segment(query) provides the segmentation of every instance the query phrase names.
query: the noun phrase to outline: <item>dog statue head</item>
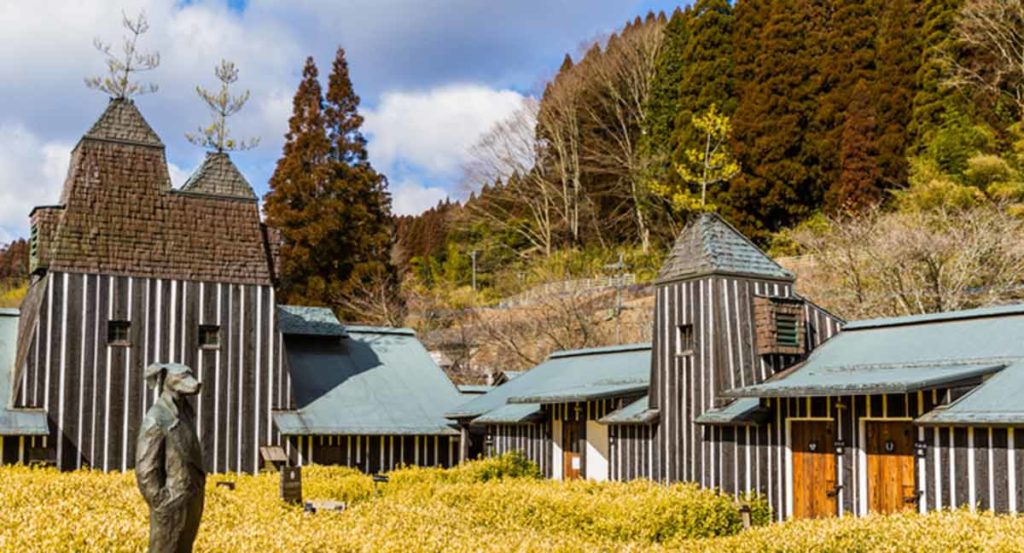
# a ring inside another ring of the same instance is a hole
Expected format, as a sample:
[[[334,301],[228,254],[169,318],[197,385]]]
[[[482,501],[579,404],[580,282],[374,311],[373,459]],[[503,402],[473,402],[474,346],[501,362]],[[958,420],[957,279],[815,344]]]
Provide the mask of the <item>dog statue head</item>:
[[[149,387],[158,390],[162,393],[167,392],[176,398],[184,396],[189,396],[198,394],[201,388],[201,384],[194,376],[191,368],[183,364],[177,363],[155,363],[146,368],[144,376]]]

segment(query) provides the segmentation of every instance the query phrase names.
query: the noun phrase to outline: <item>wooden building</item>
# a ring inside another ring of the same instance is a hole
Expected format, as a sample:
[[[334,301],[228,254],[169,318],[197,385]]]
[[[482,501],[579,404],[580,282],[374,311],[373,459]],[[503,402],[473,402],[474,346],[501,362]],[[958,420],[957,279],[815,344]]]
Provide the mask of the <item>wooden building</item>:
[[[155,362],[178,362],[191,366],[204,387],[194,401],[208,471],[256,471],[268,461],[343,463],[370,471],[386,470],[399,463],[449,466],[460,458],[459,433],[441,413],[459,402],[460,395],[409,330],[341,326],[327,309],[283,307],[279,312],[274,290],[277,235],[262,224],[256,195],[226,153],[211,153],[179,190],[171,186],[163,144],[131,100],[115,99],[74,149],[59,204],[34,208],[31,217],[31,284],[19,314],[0,312],[0,392],[6,400],[0,412],[0,447],[3,462],[45,461],[64,469],[126,470],[133,467],[135,438],[144,413],[156,399],[143,380],[144,367]]]
[[[649,467],[636,466],[628,455],[617,459],[619,473],[667,482],[688,481],[734,493],[756,491],[769,497],[778,512],[776,476],[780,458],[775,454],[784,438],[772,423],[761,424],[763,413],[748,401],[736,401],[726,392],[765,381],[803,359],[807,354],[838,331],[842,321],[795,293],[793,275],[781,267],[717,214],[703,214],[683,230],[657,279],[650,392],[647,404],[633,408],[657,414],[645,431],[627,420],[615,425],[617,432],[650,435],[650,442],[636,445],[650,447]]]
[[[768,497],[777,519],[842,516],[966,507],[1014,513],[1024,506],[1024,305],[846,323],[795,294],[793,277],[716,215],[702,215],[684,230],[657,280],[653,343],[649,355],[650,384],[644,396],[605,415],[585,418],[607,426],[609,478],[620,480],[643,478],[664,482],[689,481],[734,494],[753,491]],[[453,410],[464,423],[487,423],[498,450],[524,449],[554,478],[571,476],[558,468],[563,453],[554,445],[556,422],[565,412],[535,409],[523,402],[545,396],[495,391]],[[600,355],[579,357],[582,365],[570,377],[595,394],[600,387],[584,375],[587,367],[598,372],[611,367]],[[611,369],[627,379],[636,374],[628,366]],[[505,386],[528,381],[532,371]],[[532,370],[543,371],[550,360]]]
[[[7,464],[32,462],[31,453],[44,438],[50,434],[46,413],[40,409],[12,409],[7,401],[0,406],[0,462]],[[13,371],[18,334],[19,312],[15,309],[2,308],[0,312],[0,397],[10,398],[12,386],[11,378]]]
[[[1001,512],[1018,512],[1024,505],[1023,476],[1024,442],[1024,305],[853,322],[800,365],[765,382],[731,391],[728,395],[758,402],[784,446],[777,451],[778,480],[774,502],[781,517],[824,517],[952,508],[986,509]]]
[[[36,207],[31,214],[31,285],[22,307],[11,402],[17,408],[43,408],[49,419],[50,435],[39,441],[31,455],[50,459],[61,469],[92,467],[109,471],[133,468],[135,439],[143,414],[155,399],[142,377],[144,367],[153,362],[181,362],[193,367],[204,386],[196,401],[197,421],[209,471],[256,470],[261,445],[281,443],[271,423],[270,411],[288,405],[288,374],[282,369],[280,336],[274,328],[273,245],[260,219],[256,195],[225,153],[211,154],[180,190],[171,186],[163,144],[131,100],[115,99],[72,151],[69,169],[58,205]]]
[[[585,478],[605,481],[613,476],[611,462],[616,444],[610,437],[608,427],[600,421],[603,417],[636,400],[648,391],[651,349],[648,344],[555,352],[536,367],[500,385],[490,392],[448,411],[446,416],[458,421],[467,435],[473,428],[484,428],[484,450],[490,454],[499,454],[514,450],[522,451],[539,466],[545,476],[557,479]]]
[[[580,476],[621,480],[646,478],[663,482],[691,481],[733,493],[753,491],[778,498],[777,476],[782,458],[777,455],[783,438],[757,400],[733,398],[727,392],[765,381],[798,362],[839,329],[842,321],[796,294],[793,277],[716,214],[698,216],[680,235],[656,282],[653,344],[634,348],[644,353],[619,364],[606,359],[614,349],[587,353],[577,358],[581,365],[575,383],[588,414],[586,432],[607,437],[607,468],[594,474],[584,471]],[[578,438],[556,425],[566,411],[549,408],[527,414],[525,404],[532,396],[509,394],[515,385],[527,386],[533,373],[564,354],[557,354],[523,376],[449,413],[464,425],[488,424],[496,444],[495,452],[511,448],[532,450],[547,474],[556,478],[576,475],[558,468],[565,453],[554,441],[570,442]],[[599,371],[604,382],[628,382],[642,374],[643,387],[605,392],[591,372]],[[589,446],[586,437],[580,437],[581,449]],[[574,382],[562,381],[559,385],[572,389]],[[532,419],[515,419],[528,414]]]
[[[273,419],[278,429],[287,436],[300,465],[313,463],[350,466],[368,472],[388,471],[400,465],[438,466],[447,467],[458,463],[462,457],[459,433],[443,413],[465,399],[409,329],[341,325],[328,308],[280,306],[279,327],[285,342],[285,362],[292,377],[294,409],[275,411]]]

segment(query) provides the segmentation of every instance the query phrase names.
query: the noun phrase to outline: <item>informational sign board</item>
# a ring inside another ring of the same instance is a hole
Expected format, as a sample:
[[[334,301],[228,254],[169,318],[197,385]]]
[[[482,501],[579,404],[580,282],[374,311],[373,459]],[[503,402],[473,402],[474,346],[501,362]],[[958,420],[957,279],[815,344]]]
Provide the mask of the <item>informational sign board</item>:
[[[280,472],[281,478],[281,485],[280,487],[281,499],[287,503],[300,504],[302,503],[301,467],[283,467]]]

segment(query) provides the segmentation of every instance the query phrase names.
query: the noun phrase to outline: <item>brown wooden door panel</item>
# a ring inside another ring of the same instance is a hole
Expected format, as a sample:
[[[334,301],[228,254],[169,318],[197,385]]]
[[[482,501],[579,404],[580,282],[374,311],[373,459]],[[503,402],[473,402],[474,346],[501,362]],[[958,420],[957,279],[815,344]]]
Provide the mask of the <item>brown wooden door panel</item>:
[[[563,421],[563,438],[562,442],[563,454],[563,472],[564,480],[570,480],[579,479],[581,476],[582,461],[581,456],[582,426],[579,421],[569,421]]]
[[[837,504],[836,467],[833,446],[835,440],[834,425],[833,421],[790,421],[793,498],[793,518],[821,518],[837,516]]]
[[[914,465],[914,429],[910,421],[865,421],[865,450],[867,461],[866,471],[868,503],[869,511],[879,513],[891,513],[899,511],[916,509],[917,493]]]

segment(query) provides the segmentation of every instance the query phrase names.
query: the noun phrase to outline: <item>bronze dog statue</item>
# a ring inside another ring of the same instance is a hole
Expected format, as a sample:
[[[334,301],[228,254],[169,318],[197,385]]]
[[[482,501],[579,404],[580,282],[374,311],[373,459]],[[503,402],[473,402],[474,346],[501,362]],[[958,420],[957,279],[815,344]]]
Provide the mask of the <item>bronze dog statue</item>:
[[[160,391],[159,398],[147,412],[138,434],[135,467],[137,484],[150,509],[150,530],[149,553],[190,553],[197,535],[204,504],[205,472],[202,449],[196,430],[194,411],[186,397],[198,393],[201,386],[188,366],[174,363],[156,363],[146,368],[145,377],[149,387]]]

